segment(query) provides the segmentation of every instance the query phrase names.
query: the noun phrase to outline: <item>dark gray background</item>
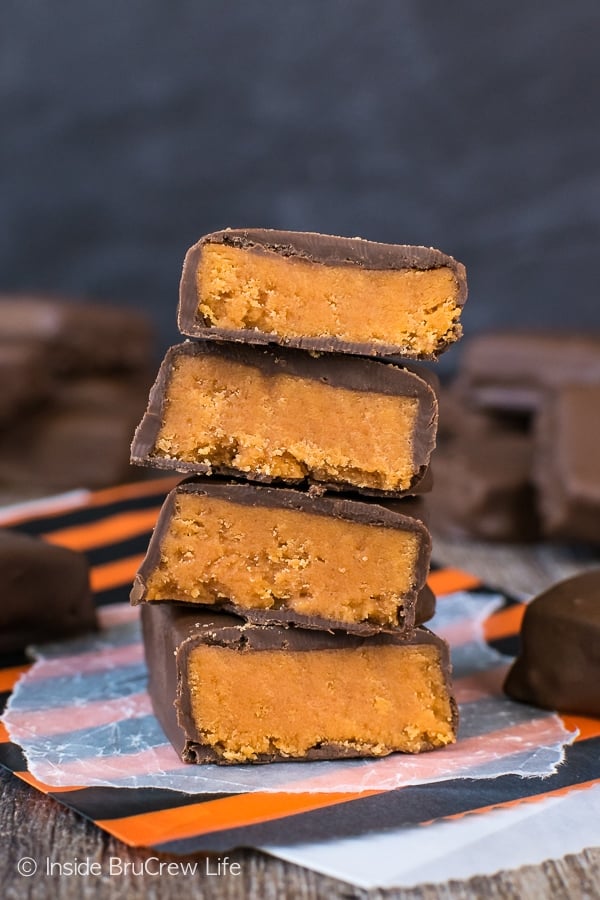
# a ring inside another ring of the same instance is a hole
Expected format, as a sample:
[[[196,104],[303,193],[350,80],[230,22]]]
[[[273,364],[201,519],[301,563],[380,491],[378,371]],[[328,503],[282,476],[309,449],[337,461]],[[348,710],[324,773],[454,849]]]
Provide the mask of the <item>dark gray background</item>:
[[[175,311],[183,252],[203,233],[225,226],[254,225],[323,231],[387,241],[435,245],[467,264],[471,291],[464,318],[466,333],[503,324],[600,328],[597,269],[600,232],[600,5],[596,2],[449,2],[445,0],[261,0],[253,2],[38,0],[3,0],[0,12],[1,210],[0,291],[37,290],[108,300],[149,310],[159,326],[162,347],[176,340]]]

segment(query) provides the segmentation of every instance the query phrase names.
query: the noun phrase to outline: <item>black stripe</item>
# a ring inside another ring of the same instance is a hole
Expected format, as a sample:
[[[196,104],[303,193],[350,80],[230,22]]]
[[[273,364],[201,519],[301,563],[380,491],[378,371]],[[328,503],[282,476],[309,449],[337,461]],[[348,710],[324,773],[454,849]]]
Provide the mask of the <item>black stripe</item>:
[[[27,762],[23,752],[20,746],[12,742],[0,742],[0,765],[9,770],[15,773],[27,771]]]
[[[83,815],[93,820],[123,818],[163,810],[173,809],[204,802],[235,796],[231,794],[203,794],[193,795],[179,791],[155,788],[127,788],[92,787],[70,792],[60,792],[56,799]]]
[[[466,589],[465,593],[471,594],[479,596],[479,595],[495,597],[501,596],[504,602],[498,608],[497,612],[516,605],[522,605],[523,601],[508,593],[503,588],[495,588],[488,585],[483,584]]]
[[[118,603],[129,602],[129,596],[132,584],[130,581],[126,584],[122,585],[113,588],[94,593],[94,600],[97,606],[103,606]]]
[[[9,668],[31,664],[32,660],[27,656],[23,650],[20,650],[0,655],[0,669]],[[4,627],[8,630],[8,626]]]
[[[91,566],[97,566],[115,562],[132,556],[145,555],[152,530],[148,529],[132,537],[119,542],[116,542],[93,548],[86,549],[84,552]]]
[[[488,645],[506,656],[513,657],[518,655],[520,639],[518,634],[515,634],[492,640],[487,641]]]
[[[428,821],[503,803],[509,800],[538,796],[554,790],[587,782],[599,777],[600,738],[591,738],[566,748],[566,761],[552,776],[532,778],[509,775],[486,779],[457,779],[405,788],[340,804],[263,823],[235,828],[195,837],[157,843],[153,849],[182,855],[195,852],[221,852],[249,846],[254,847],[277,843],[289,844],[352,837],[407,826],[414,826]]]
[[[11,691],[0,692],[0,716],[4,712],[7,703],[11,693]]]
[[[140,497],[128,498],[104,505],[99,505],[80,507],[56,515],[48,514],[8,526],[14,529],[35,536],[81,525],[99,522],[103,519],[119,513],[147,509],[162,503],[167,492],[166,488],[159,488],[153,493]]]

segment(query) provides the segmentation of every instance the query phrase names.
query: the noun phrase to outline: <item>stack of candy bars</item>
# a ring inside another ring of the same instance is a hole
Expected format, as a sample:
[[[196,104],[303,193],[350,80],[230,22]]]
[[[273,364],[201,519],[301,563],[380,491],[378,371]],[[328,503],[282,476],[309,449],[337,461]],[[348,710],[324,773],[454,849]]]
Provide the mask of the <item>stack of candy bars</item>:
[[[38,296],[0,295],[0,374],[2,381],[0,400],[0,496],[4,503],[79,487],[100,488],[132,478],[127,449],[131,434],[144,409],[153,365],[153,335],[149,322],[142,314],[95,303],[79,303]]]
[[[426,586],[431,547],[429,532],[406,498],[428,488],[429,459],[436,440],[437,400],[428,378],[393,357],[433,359],[460,336],[459,316],[467,293],[463,266],[437,250],[318,235],[262,230],[227,230],[203,237],[186,255],[180,291],[179,328],[190,339],[168,350],[132,445],[132,463],[190,474],[167,498],[132,591],[132,603],[141,605],[151,700],[166,733],[184,761],[227,764],[387,755],[395,751],[416,752],[446,745],[456,739],[456,705],[451,693],[447,645],[422,625],[432,616],[435,600]]]
[[[443,531],[491,540],[512,541],[547,539],[600,543],[600,416],[600,335],[560,332],[500,332],[473,337],[465,347],[456,379],[441,393],[439,443],[434,465],[436,489],[428,499],[433,527]]]

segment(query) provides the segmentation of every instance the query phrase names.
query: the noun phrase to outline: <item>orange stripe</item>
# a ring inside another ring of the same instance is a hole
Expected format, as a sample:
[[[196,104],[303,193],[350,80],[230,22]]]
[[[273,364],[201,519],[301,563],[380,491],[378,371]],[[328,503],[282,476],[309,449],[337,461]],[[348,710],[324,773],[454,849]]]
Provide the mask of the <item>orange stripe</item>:
[[[43,535],[44,539],[48,542],[75,550],[82,551],[111,544],[151,530],[156,523],[160,507],[156,507],[148,510],[128,512],[115,515],[87,524],[56,530]]]
[[[132,582],[135,575],[144,558],[144,555],[138,555],[93,567],[90,572],[90,579],[91,587],[93,592],[98,592],[120,586]]]
[[[181,481],[182,476],[176,477],[171,476],[127,484],[92,492],[88,506],[98,506],[130,499],[164,493],[164,496]]]
[[[494,640],[518,634],[520,630],[523,617],[526,608],[526,604],[519,604],[511,606],[491,615],[484,623],[484,633],[486,640]]]
[[[600,736],[600,718],[595,718],[577,715],[563,714],[559,715],[565,727],[571,731],[578,729],[579,733],[575,740],[578,741]]]
[[[355,800],[357,795],[345,793],[282,794],[256,792],[209,801],[169,810],[163,810],[117,819],[96,820],[98,825],[120,839],[133,846],[145,846],[255,824],[319,809]],[[383,792],[374,790],[361,793],[362,798]]]
[[[0,691],[11,691],[19,677],[31,668],[31,664],[26,664],[26,665],[11,667],[0,670]]]
[[[449,594],[458,591],[465,590],[477,587],[481,585],[481,579],[469,573],[459,569],[445,568],[440,570],[430,572],[428,577],[427,582],[432,591],[437,595]]]
[[[87,789],[78,785],[70,786],[62,786],[58,787],[50,786],[45,783],[40,781],[27,771],[21,771],[19,772],[14,772],[20,779],[45,794],[52,794],[73,791],[79,791]]]
[[[2,721],[0,721],[0,743],[7,743],[11,741],[10,736],[6,727]]]

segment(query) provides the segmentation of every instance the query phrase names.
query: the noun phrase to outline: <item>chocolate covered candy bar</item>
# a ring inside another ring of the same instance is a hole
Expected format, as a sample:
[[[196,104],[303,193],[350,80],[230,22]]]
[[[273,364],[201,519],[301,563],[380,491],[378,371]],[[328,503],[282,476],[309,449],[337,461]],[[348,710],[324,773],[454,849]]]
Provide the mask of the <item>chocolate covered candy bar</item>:
[[[40,493],[64,490],[77,487],[100,488],[134,477],[137,472],[129,464],[128,446],[132,432],[146,403],[148,384],[146,379],[126,373],[89,377],[67,378],[55,385],[56,394],[42,406],[16,422],[0,436],[0,490],[6,487],[36,490]]]
[[[531,601],[525,611],[520,634],[521,644],[518,657],[510,670],[504,686],[506,693],[514,699],[548,709],[591,716],[600,716],[600,568],[582,573],[554,585]]]
[[[437,450],[434,467],[435,490],[426,499],[432,529],[453,536],[466,535],[492,541],[520,541],[537,539],[541,533],[532,478],[532,440],[525,434],[496,432],[492,435],[481,435],[475,439],[466,434]]]
[[[259,624],[292,623],[306,627],[345,630],[364,634],[393,629],[410,632],[415,624],[415,598],[426,582],[431,548],[429,533],[422,522],[380,506],[349,500],[314,497],[299,491],[238,484],[216,484],[208,481],[180,484],[165,501],[145,559],[137,575],[131,595],[132,602],[171,600],[215,606]]]
[[[544,531],[550,537],[580,540],[600,544],[600,383],[593,385],[572,385],[548,395],[535,424],[536,450],[533,475],[539,494],[539,503]]]
[[[465,345],[461,361],[460,388],[473,403],[488,408],[529,413],[537,411],[542,405],[547,392],[572,383],[600,383],[600,335],[571,333],[562,331],[557,333],[531,332],[501,332],[474,337]]]
[[[459,317],[467,295],[465,268],[449,256],[431,248],[377,243],[357,238],[257,229],[229,229],[204,236],[186,255],[180,289],[179,326],[181,333],[194,337],[261,344],[274,343],[318,351],[332,351],[373,356],[402,356],[408,358],[435,358],[462,335]]]
[[[148,409],[135,435],[130,456],[133,463],[197,474],[213,473],[245,477],[254,481],[317,485],[323,488],[399,496],[416,491],[426,471],[435,441],[438,405],[433,390],[425,380],[412,371],[373,360],[329,355],[314,358],[300,351],[271,351],[261,348],[205,342],[187,342],[169,349],[151,393]]]
[[[0,529],[0,577],[2,585],[2,600],[0,604],[0,653],[11,653],[23,649],[29,644],[69,638],[96,628],[96,616],[89,585],[88,565],[85,557],[81,554],[14,531]]]
[[[445,388],[439,394],[439,413],[438,444],[433,463],[435,490],[423,500],[429,512],[431,527],[437,532],[453,537],[467,536],[496,541],[516,541],[531,540],[541,536],[532,476],[533,440],[528,424],[521,416],[474,408],[467,404],[463,395],[453,388]]]
[[[20,416],[45,400],[55,386],[48,369],[48,358],[45,349],[40,345],[30,341],[14,341],[3,340],[0,322],[0,381],[2,388],[0,395],[0,423],[4,424]]]
[[[410,640],[388,634],[363,637],[288,627],[251,625],[236,617],[169,603],[142,605],[144,643],[149,673],[149,690],[156,716],[184,762],[225,764],[383,756],[395,751],[417,752],[447,745],[455,740],[457,721],[456,706],[450,690],[447,644],[425,629],[419,629]]]
[[[140,313],[103,304],[76,303],[43,296],[17,295],[0,295],[0,339],[7,341],[31,341],[45,347],[49,353],[51,371],[63,373],[75,373],[138,369],[147,367],[152,357],[152,332],[148,319]]]

